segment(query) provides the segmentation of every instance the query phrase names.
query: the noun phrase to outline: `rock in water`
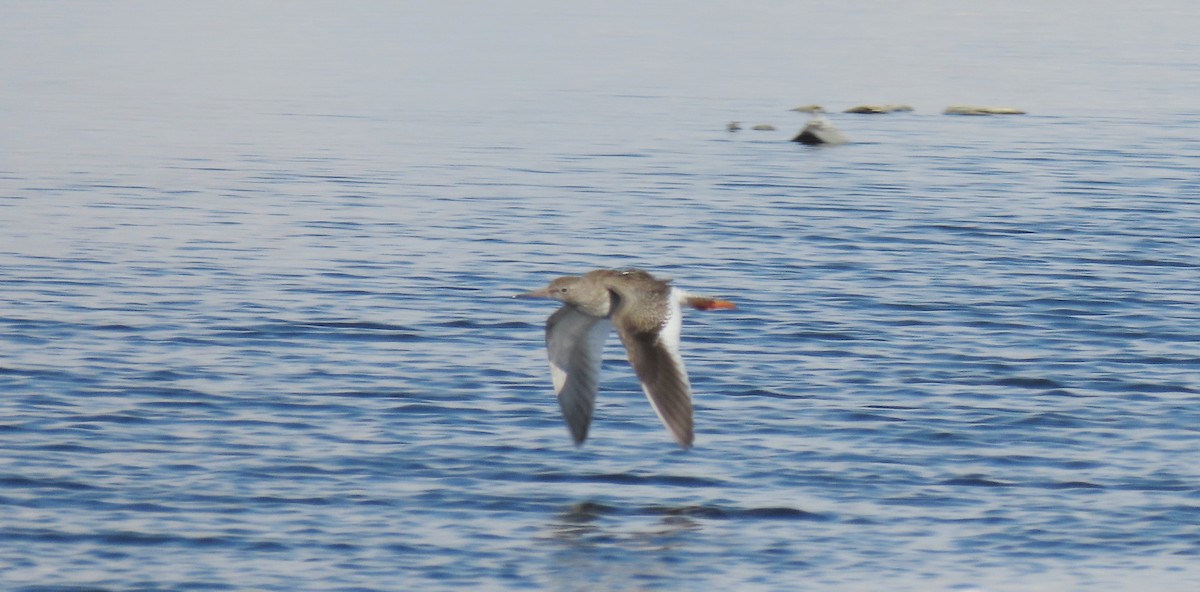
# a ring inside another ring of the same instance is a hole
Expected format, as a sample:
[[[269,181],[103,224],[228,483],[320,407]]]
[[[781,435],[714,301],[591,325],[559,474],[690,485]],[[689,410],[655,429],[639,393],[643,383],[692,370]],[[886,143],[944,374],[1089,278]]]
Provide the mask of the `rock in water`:
[[[833,144],[843,144],[848,143],[848,139],[828,121],[822,118],[815,118],[808,122],[798,135],[793,138],[792,141],[810,145]]]
[[[913,110],[912,106],[900,104],[869,104],[867,105],[861,105],[845,110],[844,113],[871,114],[880,114],[898,112],[908,112]]]
[[[947,107],[943,114],[962,115],[1014,115],[1025,114],[1026,112],[1017,108],[1007,107],[981,106],[957,105]]]

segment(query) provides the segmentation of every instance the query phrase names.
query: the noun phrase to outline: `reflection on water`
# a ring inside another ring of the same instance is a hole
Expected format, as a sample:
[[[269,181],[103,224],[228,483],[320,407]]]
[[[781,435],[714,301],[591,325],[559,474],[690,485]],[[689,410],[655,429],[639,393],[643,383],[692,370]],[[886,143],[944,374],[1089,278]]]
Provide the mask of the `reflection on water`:
[[[575,503],[548,526],[549,536],[545,539],[556,548],[547,556],[553,564],[551,570],[556,590],[629,590],[649,588],[672,589],[672,580],[679,577],[674,568],[688,552],[688,543],[692,535],[701,532],[702,525],[688,516],[687,508],[665,508],[647,512],[631,512],[639,515],[638,519],[606,522],[606,516],[629,513],[607,505],[591,501]]]

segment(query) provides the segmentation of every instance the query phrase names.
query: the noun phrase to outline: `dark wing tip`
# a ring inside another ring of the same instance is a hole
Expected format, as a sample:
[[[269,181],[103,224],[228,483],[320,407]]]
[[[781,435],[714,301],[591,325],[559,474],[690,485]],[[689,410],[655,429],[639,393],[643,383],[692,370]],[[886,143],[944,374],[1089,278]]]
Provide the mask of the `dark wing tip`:
[[[664,423],[680,447],[685,450],[692,448],[694,441],[694,431],[692,419],[692,413],[689,405],[686,418],[678,417],[664,418]]]
[[[588,436],[588,426],[584,425],[582,428],[568,422],[568,426],[574,445],[577,447],[582,447]]]

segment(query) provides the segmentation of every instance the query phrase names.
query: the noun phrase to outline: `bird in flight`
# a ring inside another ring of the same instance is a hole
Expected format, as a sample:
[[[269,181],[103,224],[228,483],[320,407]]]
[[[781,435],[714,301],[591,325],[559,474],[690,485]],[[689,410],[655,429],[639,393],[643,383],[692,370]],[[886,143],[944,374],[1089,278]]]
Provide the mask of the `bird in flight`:
[[[671,283],[638,269],[614,270],[600,269],[582,275],[557,278],[544,288],[517,295],[521,298],[551,298],[564,304],[547,319],[545,333],[552,378],[562,412],[576,445],[580,445],[586,440],[595,404],[604,343],[610,330],[615,328],[650,403],[663,423],[681,447],[690,449],[694,438],[691,389],[679,348],[683,306],[704,310],[732,309],[737,307],[730,301],[689,294]]]

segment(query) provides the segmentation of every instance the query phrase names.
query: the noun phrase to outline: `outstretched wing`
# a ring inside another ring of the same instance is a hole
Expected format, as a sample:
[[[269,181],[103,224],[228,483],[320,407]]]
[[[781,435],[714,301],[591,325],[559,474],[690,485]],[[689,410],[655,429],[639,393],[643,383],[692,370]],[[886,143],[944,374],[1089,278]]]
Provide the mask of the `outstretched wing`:
[[[586,439],[594,408],[595,397],[598,389],[604,343],[612,325],[608,319],[589,316],[579,312],[570,306],[563,306],[548,319],[546,326],[546,341],[553,382],[563,415],[576,445],[581,445]]]
[[[681,447],[690,448],[693,442],[693,408],[689,382],[679,348],[682,312],[678,301],[673,293],[664,304],[668,309],[666,321],[654,331],[641,330],[633,323],[624,323],[624,315],[619,314],[614,317],[614,324],[627,352],[628,357],[654,410]]]

